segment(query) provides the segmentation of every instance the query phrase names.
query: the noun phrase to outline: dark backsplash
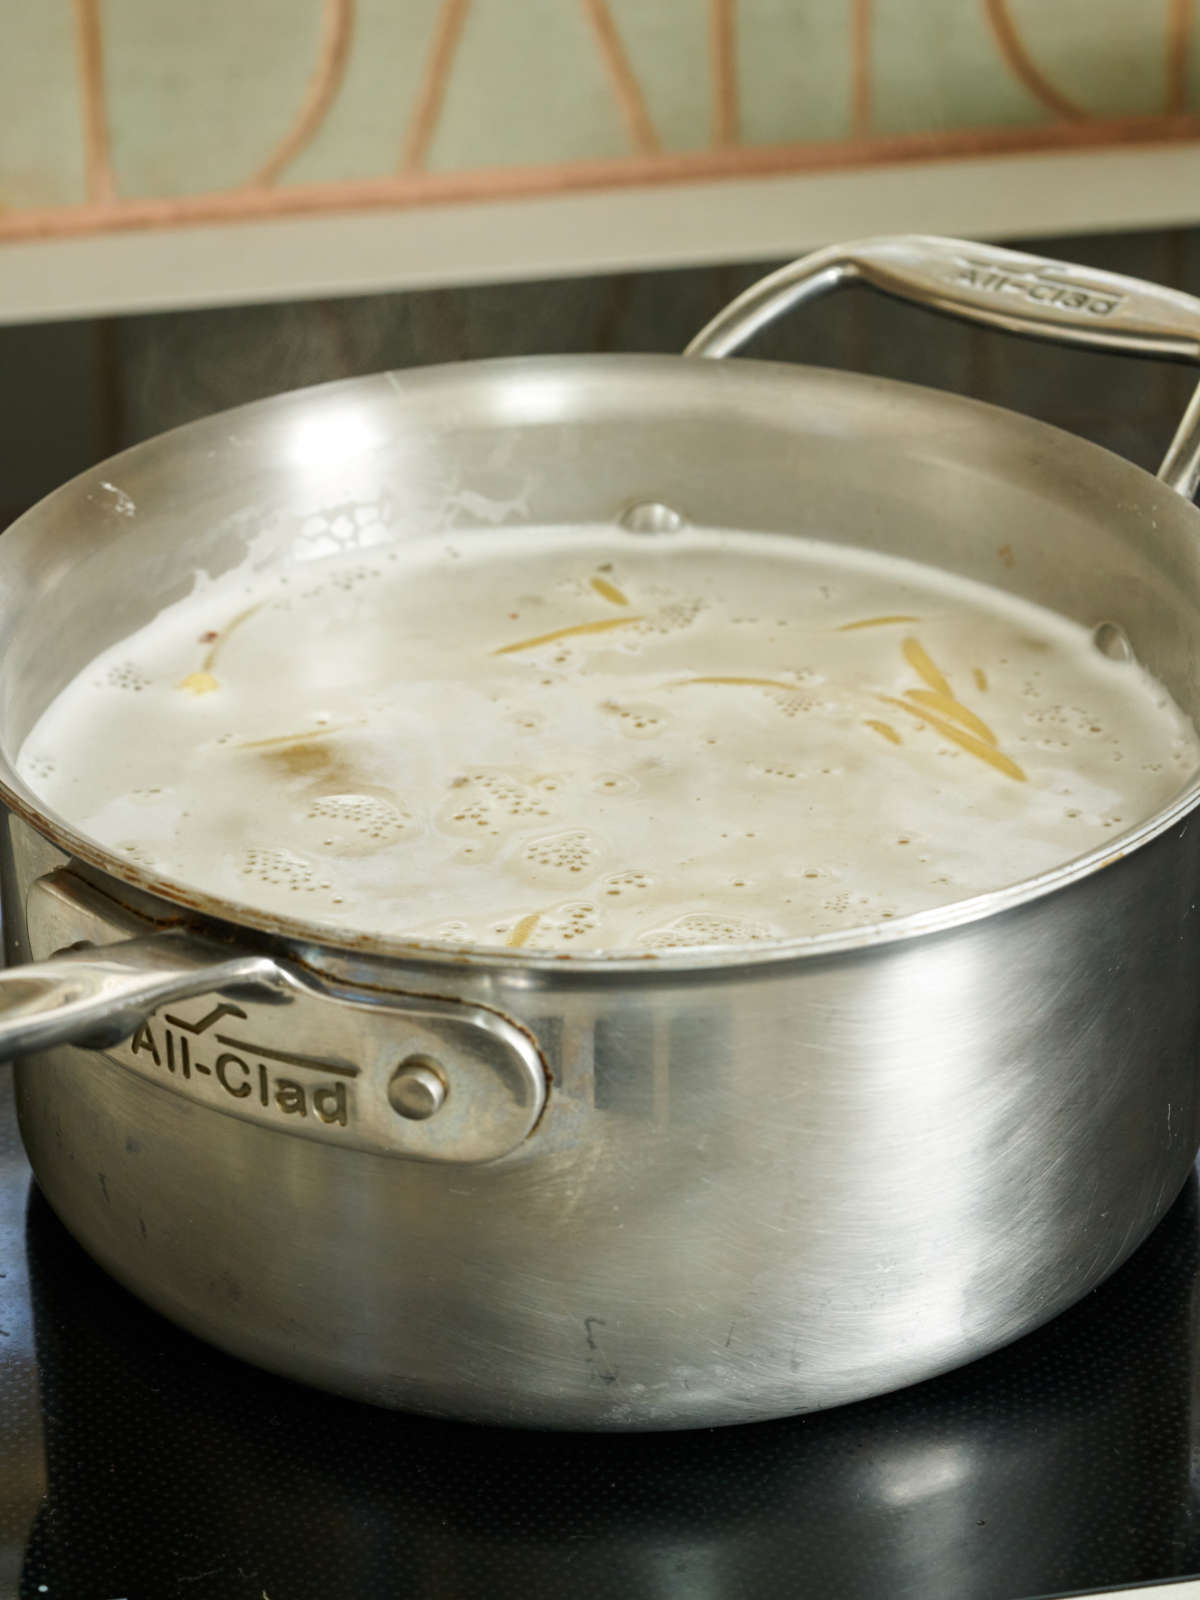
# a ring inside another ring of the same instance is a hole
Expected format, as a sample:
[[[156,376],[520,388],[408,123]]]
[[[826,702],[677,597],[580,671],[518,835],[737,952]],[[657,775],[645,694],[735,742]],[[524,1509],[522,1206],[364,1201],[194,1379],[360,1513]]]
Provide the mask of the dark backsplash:
[[[677,352],[714,312],[775,262],[172,313],[0,329],[0,526],[72,474],[130,444],[199,416],[287,389],[382,369],[503,355],[621,350]],[[945,321],[860,291],[842,293],[800,312],[759,339],[754,355],[859,370],[951,389],[1032,414],[1093,439],[1151,469],[1156,465],[1196,379],[1184,368],[1036,346]],[[1027,248],[1200,293],[1200,229],[1042,240]]]

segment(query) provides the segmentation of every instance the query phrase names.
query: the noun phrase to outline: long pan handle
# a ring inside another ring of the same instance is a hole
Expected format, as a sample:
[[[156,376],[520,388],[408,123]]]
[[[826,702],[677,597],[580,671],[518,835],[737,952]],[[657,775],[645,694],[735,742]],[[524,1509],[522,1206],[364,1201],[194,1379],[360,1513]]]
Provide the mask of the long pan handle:
[[[98,1048],[110,1046],[127,1038],[158,1006],[208,992],[279,987],[286,979],[270,956],[250,953],[232,954],[220,945],[179,929],[171,929],[111,945],[68,950],[43,962],[16,966],[0,972],[0,1061],[67,1042]]]
[[[874,238],[815,251],[757,282],[720,312],[690,343],[685,354],[713,358],[729,355],[787,311],[844,285],[858,283],[929,309],[1010,332],[1093,349],[1200,363],[1200,299],[1140,280],[984,244],[916,235]],[[1200,485],[1200,389],[1196,390],[1158,472],[1159,479],[1190,500]]]

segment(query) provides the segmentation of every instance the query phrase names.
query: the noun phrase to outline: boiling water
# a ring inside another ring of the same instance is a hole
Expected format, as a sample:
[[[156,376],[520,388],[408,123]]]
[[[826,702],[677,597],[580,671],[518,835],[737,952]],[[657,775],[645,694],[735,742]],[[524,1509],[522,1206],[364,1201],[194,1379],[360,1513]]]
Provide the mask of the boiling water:
[[[255,906],[368,932],[535,950],[653,952],[700,945],[745,945],[881,922],[1021,880],[1104,843],[1175,796],[1200,757],[1196,733],[1159,684],[1135,664],[1107,659],[1086,630],[1038,607],[907,562],[776,536],[687,532],[663,540],[580,528],[470,534],[211,583],[91,663],[50,705],[21,750],[19,770],[48,805],[86,834],[160,875]]]

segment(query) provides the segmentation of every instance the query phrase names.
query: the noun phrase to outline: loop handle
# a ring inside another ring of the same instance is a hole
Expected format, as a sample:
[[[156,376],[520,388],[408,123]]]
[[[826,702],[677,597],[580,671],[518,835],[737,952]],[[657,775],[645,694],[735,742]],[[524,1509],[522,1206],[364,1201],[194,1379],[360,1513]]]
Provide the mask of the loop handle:
[[[716,358],[731,354],[786,311],[847,284],[858,283],[929,309],[1010,332],[1097,350],[1200,363],[1200,299],[1144,281],[983,244],[916,235],[877,238],[821,249],[767,276],[730,303],[687,345],[686,355]],[[1159,479],[1191,500],[1200,482],[1200,392],[1197,388],[1158,472]]]

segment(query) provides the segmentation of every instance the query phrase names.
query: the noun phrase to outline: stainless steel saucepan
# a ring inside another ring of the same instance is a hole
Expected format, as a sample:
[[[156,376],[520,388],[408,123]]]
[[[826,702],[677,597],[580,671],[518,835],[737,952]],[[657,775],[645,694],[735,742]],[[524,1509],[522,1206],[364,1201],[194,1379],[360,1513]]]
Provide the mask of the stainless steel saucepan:
[[[925,389],[822,370],[668,357],[581,357],[484,362],[355,380],[247,406],[153,440],[78,478],[27,514],[0,541],[0,790],[8,807],[0,879],[10,969],[0,979],[0,1050],[15,1056],[21,1125],[39,1183],[66,1225],[114,1276],[181,1325],[262,1366],[376,1402],[489,1421],[595,1428],[661,1428],[736,1422],[831,1405],[897,1387],[974,1358],[1048,1319],[1110,1273],[1154,1226],[1184,1181],[1199,1141],[1196,1047],[1200,1034],[1200,786],[1093,854],[1012,888],[881,927],[742,951],[687,951],[631,960],[452,949],[347,935],[157,882],[47,813],[12,768],[22,740],[54,694],[93,657],[211,574],[497,523],[613,523],[663,541],[685,522],[822,538],[918,559],[1035,600],[1087,625],[1113,624],[1191,716],[1200,712],[1200,401],[1193,402],[1157,479],[1096,447],[1025,418]],[[1200,361],[1200,302],[1141,283],[974,244],[913,238],[874,240],[809,256],[745,293],[691,344],[689,357],[726,355],[786,308],[851,281],[998,327],[1083,345]]]

